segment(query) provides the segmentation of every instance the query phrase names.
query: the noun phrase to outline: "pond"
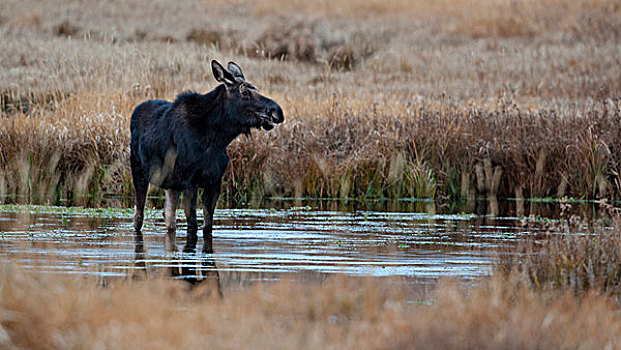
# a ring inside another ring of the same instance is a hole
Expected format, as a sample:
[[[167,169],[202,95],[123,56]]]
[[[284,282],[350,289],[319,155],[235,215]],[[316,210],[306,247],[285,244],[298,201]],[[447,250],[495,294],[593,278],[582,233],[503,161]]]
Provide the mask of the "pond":
[[[181,210],[178,214],[177,242],[179,253],[165,251],[165,226],[161,210],[148,210],[142,237],[137,240],[133,232],[133,209],[89,209],[66,207],[4,205],[0,214],[0,261],[12,261],[29,270],[44,273],[84,274],[105,277],[146,277],[164,273],[196,282],[207,278],[228,276],[230,283],[242,284],[258,280],[274,280],[286,275],[304,279],[320,278],[334,274],[357,276],[395,277],[419,283],[445,277],[453,277],[467,281],[489,275],[500,251],[510,251],[523,237],[550,230],[549,220],[538,217],[527,220],[510,215],[510,210],[504,215],[492,216],[481,213],[457,213],[453,210],[439,210],[434,203],[409,203],[393,205],[344,206],[313,202],[274,201],[261,208],[232,208],[216,210],[214,232],[214,254],[181,253],[185,239],[185,219]]]

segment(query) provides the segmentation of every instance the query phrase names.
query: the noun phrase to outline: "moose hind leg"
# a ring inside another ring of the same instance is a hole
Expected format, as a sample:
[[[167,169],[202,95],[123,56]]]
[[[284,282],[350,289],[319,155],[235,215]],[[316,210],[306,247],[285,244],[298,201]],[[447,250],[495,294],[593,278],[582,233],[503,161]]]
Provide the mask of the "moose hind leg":
[[[176,210],[178,206],[180,192],[178,191],[167,189],[169,190],[165,190],[165,202],[164,215],[167,232],[166,241],[166,246],[167,250],[172,251],[176,251]]]
[[[144,218],[144,210],[146,201],[146,197],[148,189],[148,184],[142,186],[135,184],[135,204],[134,225],[134,229],[137,233],[141,232],[143,224]]]
[[[140,167],[139,163],[136,159],[133,153],[130,158],[131,160],[131,165],[133,182],[135,190],[135,204],[134,225],[134,229],[137,233],[141,231],[143,225],[144,217],[144,209],[149,185],[147,180],[142,174],[142,170]]]
[[[186,244],[184,248],[184,252],[195,252],[197,241],[197,230],[198,228],[196,212],[197,192],[197,188],[191,188],[183,191],[182,198],[182,203],[187,223],[187,237]]]

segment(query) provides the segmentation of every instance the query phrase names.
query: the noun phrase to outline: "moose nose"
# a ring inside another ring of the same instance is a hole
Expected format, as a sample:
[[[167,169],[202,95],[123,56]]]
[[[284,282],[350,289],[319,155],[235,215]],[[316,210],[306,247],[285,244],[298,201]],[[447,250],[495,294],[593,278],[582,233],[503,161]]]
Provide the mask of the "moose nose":
[[[269,114],[272,119],[273,122],[276,123],[280,123],[284,122],[284,114],[280,106],[276,105],[276,107],[272,108],[269,110]]]

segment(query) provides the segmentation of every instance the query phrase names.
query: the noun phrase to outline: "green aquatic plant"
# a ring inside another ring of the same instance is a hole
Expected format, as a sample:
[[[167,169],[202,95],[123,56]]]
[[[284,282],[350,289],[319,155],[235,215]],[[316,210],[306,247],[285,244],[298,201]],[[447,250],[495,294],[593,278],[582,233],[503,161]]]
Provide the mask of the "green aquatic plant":
[[[35,205],[13,204],[4,204],[0,206],[0,211],[7,213],[25,213],[33,215],[42,214],[56,214],[61,216],[60,220],[63,222],[67,222],[72,216],[80,216],[92,218],[100,218],[104,219],[109,218],[132,218],[134,213],[133,208],[91,208],[67,206],[53,206]],[[159,210],[150,209],[146,212],[153,217]]]

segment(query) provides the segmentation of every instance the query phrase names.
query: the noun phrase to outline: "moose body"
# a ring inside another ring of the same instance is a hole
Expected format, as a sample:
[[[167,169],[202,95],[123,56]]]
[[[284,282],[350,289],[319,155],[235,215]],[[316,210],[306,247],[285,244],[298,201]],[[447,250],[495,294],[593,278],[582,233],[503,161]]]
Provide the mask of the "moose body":
[[[176,211],[181,193],[187,224],[188,235],[184,251],[193,251],[196,247],[198,226],[196,216],[197,189],[203,188],[202,203],[204,207],[203,252],[212,252],[212,234],[213,214],[220,191],[221,181],[228,164],[227,146],[240,134],[249,134],[252,128],[272,129],[275,123],[284,122],[284,115],[280,106],[272,100],[261,95],[255,87],[245,81],[241,68],[231,61],[226,69],[214,60],[212,66],[214,76],[221,84],[205,95],[191,92],[181,93],[174,102],[159,100],[146,101],[136,107],[131,117],[130,127],[131,131],[130,159],[136,199],[136,210],[134,218],[134,228],[138,234],[142,229],[146,196],[149,184],[165,189],[166,198],[164,214],[167,230],[167,245],[173,250],[175,246],[176,224]]]

